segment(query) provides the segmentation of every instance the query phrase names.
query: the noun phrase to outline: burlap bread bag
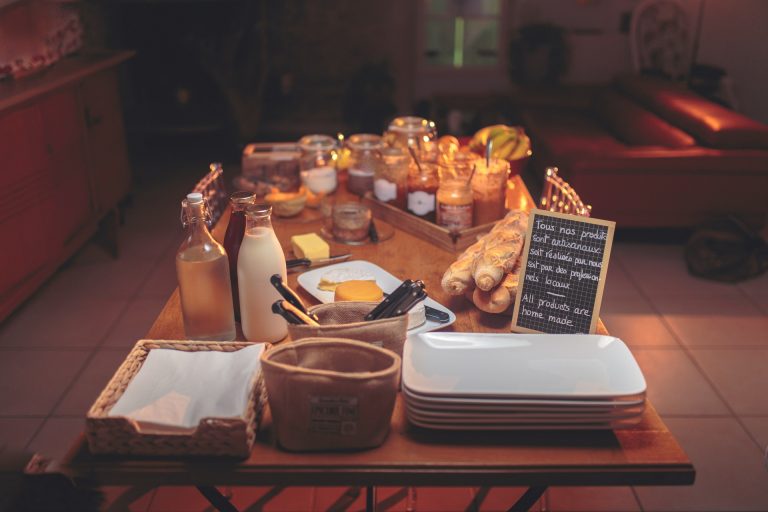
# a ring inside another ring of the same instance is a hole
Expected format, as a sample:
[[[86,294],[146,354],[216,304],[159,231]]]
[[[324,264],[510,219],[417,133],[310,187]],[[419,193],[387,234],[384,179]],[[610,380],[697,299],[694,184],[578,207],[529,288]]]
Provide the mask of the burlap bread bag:
[[[319,320],[320,326],[300,325],[288,325],[291,340],[297,340],[312,337],[322,337],[345,338],[366,342],[392,351],[401,356],[407,333],[408,319],[407,315],[370,321],[365,321],[364,317],[379,303],[373,302],[336,302],[318,305],[309,308],[309,312],[316,314]]]
[[[310,338],[277,346],[261,354],[261,365],[277,441],[285,449],[295,451],[347,450],[370,448],[381,445],[388,433],[399,381],[401,360],[394,352],[359,341],[337,338]]]

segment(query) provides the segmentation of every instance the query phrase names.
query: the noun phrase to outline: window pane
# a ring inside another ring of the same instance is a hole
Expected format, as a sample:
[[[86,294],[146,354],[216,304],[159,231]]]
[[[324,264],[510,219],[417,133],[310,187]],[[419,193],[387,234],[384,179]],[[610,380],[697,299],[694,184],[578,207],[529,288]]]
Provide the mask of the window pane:
[[[452,7],[454,3],[452,0],[426,0],[427,8],[427,12],[431,15],[445,15],[452,14]]]
[[[496,16],[499,14],[500,6],[500,0],[457,0],[458,15],[468,17]]]
[[[454,19],[446,20],[431,20],[427,22],[426,41],[425,54],[427,63],[434,65],[444,65],[449,66],[453,64],[454,39]]]
[[[464,44],[464,65],[496,65],[498,57],[498,22],[495,20],[477,20],[469,19],[465,21]]]

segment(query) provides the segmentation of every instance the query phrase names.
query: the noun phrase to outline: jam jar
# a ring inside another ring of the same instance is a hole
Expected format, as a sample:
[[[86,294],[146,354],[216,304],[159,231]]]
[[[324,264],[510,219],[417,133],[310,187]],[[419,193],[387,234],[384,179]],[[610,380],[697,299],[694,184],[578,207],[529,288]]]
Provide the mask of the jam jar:
[[[441,179],[439,188],[437,194],[437,224],[451,230],[459,230],[468,228],[472,226],[473,212],[473,196],[471,187],[468,181],[463,178],[453,178],[449,179]]]
[[[390,124],[384,135],[385,144],[392,147],[400,147],[406,150],[410,147],[420,152],[426,145],[435,143],[437,136],[436,126],[434,122],[420,117],[410,116],[396,117]]]
[[[332,192],[336,189],[337,181],[336,161],[337,157],[337,143],[332,137],[325,135],[308,135],[301,138],[298,142],[301,152],[299,161],[300,165],[300,175],[303,183],[313,194],[327,194]]]
[[[350,150],[350,158],[349,162],[347,187],[350,192],[362,196],[367,192],[373,190],[375,172],[381,160],[381,150],[383,146],[382,137],[374,134],[355,134],[348,139],[347,145]]]
[[[385,148],[381,150],[381,160],[377,166],[374,178],[374,197],[380,201],[391,204],[403,210],[407,208],[407,192],[410,157],[400,148],[393,147],[389,148]]]
[[[415,215],[431,222],[435,222],[436,216],[436,195],[439,184],[438,180],[437,165],[432,163],[422,162],[418,165],[411,165],[408,177],[408,189],[407,210]]]

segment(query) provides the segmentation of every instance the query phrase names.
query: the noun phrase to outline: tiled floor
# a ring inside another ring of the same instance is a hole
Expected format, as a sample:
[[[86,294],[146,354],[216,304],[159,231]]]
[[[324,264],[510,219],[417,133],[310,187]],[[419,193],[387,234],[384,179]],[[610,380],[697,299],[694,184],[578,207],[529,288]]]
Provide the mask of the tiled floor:
[[[680,245],[616,243],[611,263],[601,315],[611,332],[627,341],[647,376],[651,400],[693,460],[698,472],[695,486],[664,488],[552,488],[541,505],[552,511],[768,511],[768,473],[764,459],[768,429],[768,274],[740,285],[719,284],[694,278],[687,274]],[[44,287],[0,327],[0,450],[29,450],[59,456],[82,427],[83,414],[136,339],[144,335],[175,285],[173,258],[182,233],[178,224],[178,200],[205,166],[169,172],[164,165],[140,169],[140,186],[121,232],[123,257],[114,261],[94,244],[89,244]],[[233,488],[226,489],[241,510],[361,510],[365,501],[359,490],[336,488]],[[161,487],[153,490],[114,488],[104,490],[111,510],[166,512],[211,510],[203,498],[192,488]],[[416,510],[436,511],[465,510],[479,489],[417,489]],[[523,490],[496,488],[484,493],[482,510],[505,510]],[[377,494],[385,510],[406,510],[406,492],[403,488],[382,488]]]

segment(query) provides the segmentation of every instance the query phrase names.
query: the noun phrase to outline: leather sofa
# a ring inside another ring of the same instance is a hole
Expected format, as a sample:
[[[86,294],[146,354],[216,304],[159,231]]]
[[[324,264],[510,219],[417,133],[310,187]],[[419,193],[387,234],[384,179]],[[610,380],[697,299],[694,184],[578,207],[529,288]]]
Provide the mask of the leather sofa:
[[[537,106],[523,111],[523,121],[533,144],[535,173],[542,176],[544,167],[554,165],[585,201],[593,206],[593,217],[617,221],[617,227],[691,227],[714,214],[735,213],[756,226],[764,225],[768,212],[768,125],[762,124],[701,97],[677,85],[651,76],[620,76],[611,86],[595,90],[585,105],[578,106],[579,102],[565,101],[571,106]]]

